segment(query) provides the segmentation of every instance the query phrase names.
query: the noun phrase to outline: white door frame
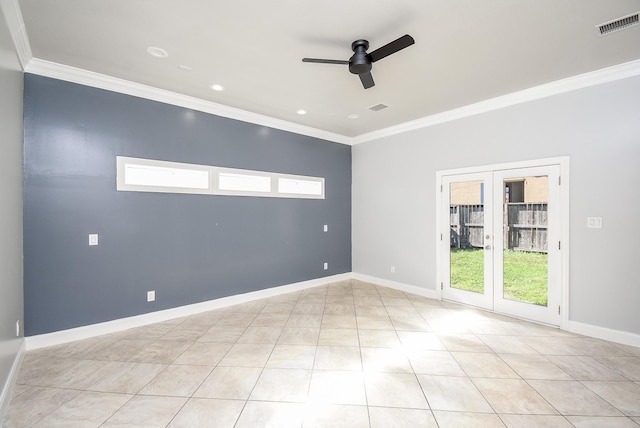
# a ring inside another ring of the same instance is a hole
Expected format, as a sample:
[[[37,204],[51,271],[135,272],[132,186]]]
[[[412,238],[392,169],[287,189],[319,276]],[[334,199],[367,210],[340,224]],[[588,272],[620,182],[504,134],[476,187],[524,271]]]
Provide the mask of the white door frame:
[[[568,324],[569,318],[569,253],[570,249],[569,232],[569,156],[556,157],[508,163],[485,165],[440,171],[436,172],[436,267],[436,280],[440,288],[439,299],[443,298],[442,290],[445,279],[445,270],[442,262],[444,258],[442,240],[446,237],[442,237],[443,222],[449,222],[449,218],[443,216],[443,201],[441,196],[443,177],[450,175],[478,173],[493,170],[501,170],[525,168],[554,165],[558,165],[560,169],[560,230],[561,253],[560,257],[561,281],[560,285],[561,291],[560,328],[565,329]]]

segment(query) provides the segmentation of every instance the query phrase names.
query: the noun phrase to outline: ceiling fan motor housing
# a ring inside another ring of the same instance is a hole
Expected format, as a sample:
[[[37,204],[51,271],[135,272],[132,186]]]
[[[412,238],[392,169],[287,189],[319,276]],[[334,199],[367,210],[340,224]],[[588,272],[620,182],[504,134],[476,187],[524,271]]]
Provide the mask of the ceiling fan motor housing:
[[[352,43],[352,50],[354,51],[354,55],[350,58],[349,63],[349,71],[353,74],[357,74],[357,75],[370,72],[372,68],[372,63],[371,59],[369,55],[366,51],[369,46],[369,42],[366,40],[357,40]]]
[[[370,43],[362,38],[354,41],[351,46],[354,53],[348,61],[344,60],[309,58],[303,58],[302,61],[314,63],[348,65],[350,73],[357,74],[365,90],[375,86],[375,82],[371,73],[372,63],[376,62],[409,46],[413,45],[416,41],[409,35],[407,34],[377,49],[370,53],[366,53]]]

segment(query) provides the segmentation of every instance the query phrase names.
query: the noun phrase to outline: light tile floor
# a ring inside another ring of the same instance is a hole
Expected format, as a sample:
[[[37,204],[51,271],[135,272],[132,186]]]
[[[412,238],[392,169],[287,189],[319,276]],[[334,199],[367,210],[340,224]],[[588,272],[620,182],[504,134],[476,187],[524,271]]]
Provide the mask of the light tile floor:
[[[3,426],[7,428],[22,427],[332,427],[413,427],[640,427],[640,350],[497,315],[353,280],[332,284],[91,339],[27,352]]]

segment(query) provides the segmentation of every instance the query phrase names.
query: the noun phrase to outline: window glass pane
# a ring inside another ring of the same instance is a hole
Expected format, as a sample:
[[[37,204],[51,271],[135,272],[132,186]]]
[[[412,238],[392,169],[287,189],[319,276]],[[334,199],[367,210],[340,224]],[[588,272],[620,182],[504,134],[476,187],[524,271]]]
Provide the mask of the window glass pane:
[[[211,195],[235,195],[239,196],[310,199],[324,199],[324,178],[284,174],[272,172],[193,164],[117,156],[117,191],[176,193]]]
[[[154,166],[134,164],[125,164],[124,184],[130,185],[182,188],[205,189],[209,189],[209,171]]]
[[[467,181],[465,182],[455,182],[450,184],[450,281],[451,287],[481,294],[485,293],[485,276],[484,269],[485,263],[484,240],[484,181]]]
[[[244,174],[226,173],[219,173],[219,186],[220,190],[255,192],[271,192],[271,178],[268,176],[261,176]]]
[[[322,182],[317,180],[309,180],[285,178],[278,178],[278,193],[284,193],[306,195],[314,195],[318,196],[322,195]]]
[[[528,176],[517,181],[519,188],[513,186],[513,180],[503,182],[504,203],[503,208],[503,238],[504,242],[503,261],[503,267],[504,289],[503,298],[547,307],[548,301],[548,244],[547,240],[548,226],[548,193],[549,185],[547,176]]]

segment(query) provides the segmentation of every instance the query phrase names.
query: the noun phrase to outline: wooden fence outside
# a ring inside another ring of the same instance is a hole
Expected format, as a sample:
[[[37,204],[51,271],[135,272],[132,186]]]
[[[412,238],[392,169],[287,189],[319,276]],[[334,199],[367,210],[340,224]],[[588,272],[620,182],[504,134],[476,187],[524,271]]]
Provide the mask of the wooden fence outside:
[[[505,228],[504,239],[504,248],[519,251],[547,252],[547,226],[548,222],[547,203],[508,203],[503,210],[503,224]],[[479,204],[475,205],[450,205],[450,244],[452,248],[482,248],[484,244],[484,205]]]

